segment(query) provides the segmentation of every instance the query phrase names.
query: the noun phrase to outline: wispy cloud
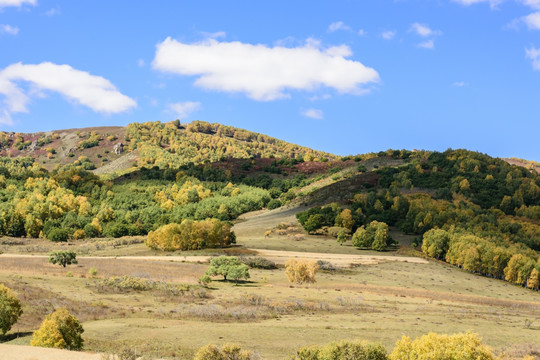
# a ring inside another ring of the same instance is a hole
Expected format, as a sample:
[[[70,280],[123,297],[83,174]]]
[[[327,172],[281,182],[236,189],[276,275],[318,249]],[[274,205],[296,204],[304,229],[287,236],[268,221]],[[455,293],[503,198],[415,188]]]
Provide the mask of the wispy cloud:
[[[301,112],[302,115],[309,118],[316,119],[322,119],[324,118],[324,114],[322,110],[311,108]]]
[[[205,89],[236,93],[243,93],[253,100],[267,101],[290,97],[286,90],[313,91],[322,87],[332,88],[341,93],[362,94],[368,91],[365,86],[379,81],[379,75],[373,68],[367,67],[358,61],[347,59],[352,53],[349,47],[344,45],[322,48],[319,41],[308,39],[305,45],[294,47],[271,47],[260,44],[255,45],[239,42],[221,42],[213,39],[191,44],[182,43],[172,38],[168,38],[158,45],[153,63],[154,68],[163,72],[196,77],[194,85]]]
[[[533,45],[530,49],[525,49],[525,54],[527,59],[531,60],[531,63],[534,70],[539,71],[540,71],[540,48],[535,48]]]
[[[434,49],[435,45],[434,44],[434,40],[430,39],[432,40],[429,40],[422,42],[416,45],[420,48],[429,49]]]
[[[201,109],[202,107],[201,102],[193,102],[189,101],[187,102],[181,102],[168,104],[168,109],[174,113],[177,119],[182,120],[188,117],[192,113]]]
[[[37,3],[37,0],[0,0],[0,8],[5,7],[20,7],[25,4],[34,5],[38,4]]]
[[[458,81],[453,83],[452,82],[452,86],[457,87],[464,87],[468,86],[468,83],[467,83],[463,81]]]
[[[334,32],[340,30],[348,31],[352,31],[351,27],[350,27],[346,25],[341,21],[337,21],[329,25],[328,30],[330,32]]]
[[[386,40],[390,40],[394,38],[396,34],[396,31],[388,30],[387,31],[383,31],[381,34],[381,37]]]
[[[17,35],[19,32],[19,28],[15,27],[5,24],[0,24],[0,34],[4,34],[3,33],[11,35]]]
[[[417,23],[413,23],[410,28],[410,31],[414,32],[418,35],[424,37],[428,37],[441,35],[443,33],[439,30],[432,30],[428,25]]]
[[[500,3],[501,4],[504,0],[451,0],[454,2],[459,3],[465,6],[469,6],[474,4],[483,3],[488,3],[492,9],[496,9]]]
[[[44,13],[47,16],[51,16],[60,15],[61,13],[59,9],[57,8],[52,8],[50,9]]]

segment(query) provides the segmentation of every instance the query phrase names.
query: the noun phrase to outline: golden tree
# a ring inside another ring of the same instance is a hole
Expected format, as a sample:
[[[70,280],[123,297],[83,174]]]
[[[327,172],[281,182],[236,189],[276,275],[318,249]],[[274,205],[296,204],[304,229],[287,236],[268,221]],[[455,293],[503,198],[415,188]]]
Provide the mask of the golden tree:
[[[319,267],[316,261],[304,260],[289,259],[285,264],[286,270],[286,274],[290,282],[299,284],[306,283],[312,283],[316,282],[315,275]]]

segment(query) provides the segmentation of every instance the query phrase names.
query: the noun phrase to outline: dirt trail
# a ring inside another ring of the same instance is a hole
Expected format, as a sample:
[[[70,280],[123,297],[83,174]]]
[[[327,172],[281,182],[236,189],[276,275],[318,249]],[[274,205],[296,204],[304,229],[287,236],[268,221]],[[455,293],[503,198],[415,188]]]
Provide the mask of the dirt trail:
[[[102,354],[78,352],[66,350],[55,349],[17,345],[10,345],[0,344],[0,354],[1,359],[10,360],[85,360],[100,360]]]

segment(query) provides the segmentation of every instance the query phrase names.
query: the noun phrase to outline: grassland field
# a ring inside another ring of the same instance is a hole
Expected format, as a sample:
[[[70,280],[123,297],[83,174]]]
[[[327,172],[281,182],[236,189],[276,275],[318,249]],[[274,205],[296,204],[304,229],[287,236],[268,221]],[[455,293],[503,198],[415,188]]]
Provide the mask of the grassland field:
[[[540,295],[536,292],[498,280],[475,275],[441,262],[424,260],[419,252],[409,246],[411,238],[395,231],[391,234],[402,244],[399,250],[380,253],[357,250],[348,243],[341,247],[333,238],[307,235],[299,227],[294,215],[300,209],[292,207],[243,215],[235,227],[237,245],[231,249],[165,254],[152,251],[143,244],[144,238],[130,238],[59,244],[38,240],[3,239],[0,243],[0,281],[16,291],[23,304],[24,313],[11,331],[1,341],[5,344],[28,345],[33,331],[53,308],[65,307],[82,321],[84,328],[85,350],[110,353],[129,346],[148,358],[190,359],[198,348],[209,343],[220,344],[233,341],[258,352],[263,359],[283,359],[302,346],[340,339],[363,339],[382,343],[389,351],[402,335],[418,336],[431,331],[449,333],[471,330],[480,334],[486,343],[499,352],[519,353],[519,349],[540,345]],[[209,256],[217,254],[253,254],[257,252],[280,263],[289,256],[325,259],[335,263],[337,270],[317,272],[317,282],[310,285],[290,285],[282,267],[274,270],[251,269],[249,281],[238,284],[216,280],[207,289],[198,285],[197,280],[206,270]],[[163,285],[147,291],[120,290],[104,286],[100,280],[125,275],[148,279]],[[48,263],[45,255],[51,250],[68,248],[77,251],[79,264],[64,268]],[[98,270],[96,275],[89,275],[90,268]]]

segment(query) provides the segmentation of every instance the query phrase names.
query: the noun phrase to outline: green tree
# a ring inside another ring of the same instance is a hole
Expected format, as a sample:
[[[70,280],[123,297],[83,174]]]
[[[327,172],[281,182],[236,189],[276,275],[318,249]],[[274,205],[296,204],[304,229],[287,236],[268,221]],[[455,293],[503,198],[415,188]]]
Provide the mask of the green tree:
[[[15,324],[22,312],[21,304],[14,292],[3,284],[0,284],[0,333],[3,335],[10,330],[13,324]]]
[[[449,233],[447,231],[439,229],[432,229],[423,234],[422,249],[423,253],[433,258],[440,259],[444,259],[445,256],[448,249],[448,246],[450,239]]]
[[[239,261],[238,257],[232,256],[219,256],[211,260],[210,265],[206,272],[206,275],[211,276],[215,276],[220,275],[224,277],[224,280],[233,280],[237,282],[241,279],[249,279],[249,267]]]
[[[297,351],[296,355],[291,358],[291,360],[387,360],[386,350],[382,345],[369,343],[365,341],[338,341],[322,346],[311,346],[302,348]]]
[[[49,262],[53,264],[58,264],[64,267],[68,265],[74,264],[78,264],[76,257],[76,253],[72,251],[59,251],[57,252],[53,252],[49,254]]]
[[[341,245],[347,241],[347,235],[344,229],[341,229],[338,233],[337,238],[337,242]]]
[[[355,233],[352,238],[353,245],[360,248],[371,248],[374,250],[381,251],[386,249],[388,245],[389,238],[388,233],[388,226],[385,222],[372,221],[365,229],[364,226],[359,227]]]
[[[64,308],[60,308],[53,313],[46,316],[39,329],[34,333],[30,344],[34,346],[69,349],[70,350],[80,350],[83,345],[83,340],[81,336],[84,330],[78,319],[69,313],[69,311]]]

